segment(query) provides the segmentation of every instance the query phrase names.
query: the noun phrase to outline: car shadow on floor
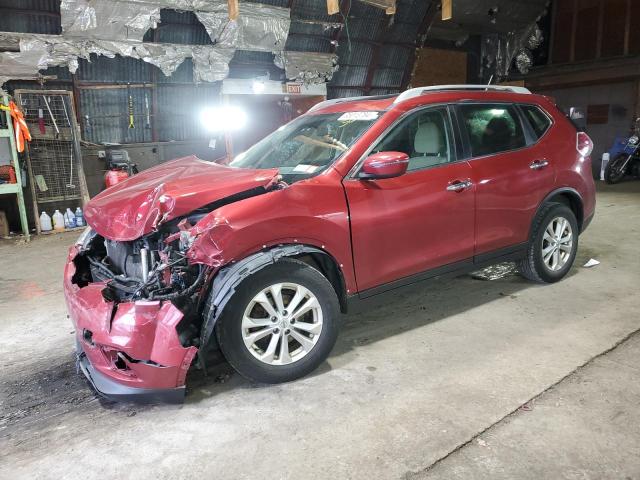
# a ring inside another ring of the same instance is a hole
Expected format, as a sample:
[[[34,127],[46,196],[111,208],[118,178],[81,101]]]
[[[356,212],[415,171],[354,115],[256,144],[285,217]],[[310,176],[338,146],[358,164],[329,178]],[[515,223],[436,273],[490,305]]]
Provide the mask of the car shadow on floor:
[[[336,345],[328,359],[306,378],[325,374],[337,365],[341,366],[349,362],[347,354],[358,347],[366,345],[455,316],[491,302],[506,298],[517,299],[523,290],[531,288],[553,288],[547,285],[533,283],[523,278],[512,267],[504,276],[491,280],[480,280],[468,275],[436,281],[422,282],[414,286],[380,295],[364,304],[361,312],[344,315],[342,327]],[[210,368],[206,376],[200,371],[194,370],[190,375],[187,382],[187,403],[194,403],[235,388],[273,388],[273,385],[255,384],[243,378],[220,356],[219,362]],[[592,256],[593,252],[583,250],[578,252],[574,266],[566,278],[579,274],[583,264]]]

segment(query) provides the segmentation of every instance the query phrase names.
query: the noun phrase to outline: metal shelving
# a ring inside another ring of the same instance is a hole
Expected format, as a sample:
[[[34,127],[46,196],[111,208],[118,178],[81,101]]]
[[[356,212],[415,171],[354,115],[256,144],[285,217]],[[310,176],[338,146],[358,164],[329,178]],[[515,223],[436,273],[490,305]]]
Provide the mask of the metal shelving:
[[[4,117],[4,121],[0,122],[0,139],[4,138],[8,138],[11,152],[11,164],[14,168],[16,177],[16,183],[8,183],[0,184],[0,195],[7,194],[15,194],[17,200],[22,230],[25,237],[28,241],[30,237],[22,187],[21,169],[19,164],[14,135],[13,122],[9,112],[3,109],[0,113]],[[7,96],[3,94],[2,99],[3,105],[8,106],[10,101]]]

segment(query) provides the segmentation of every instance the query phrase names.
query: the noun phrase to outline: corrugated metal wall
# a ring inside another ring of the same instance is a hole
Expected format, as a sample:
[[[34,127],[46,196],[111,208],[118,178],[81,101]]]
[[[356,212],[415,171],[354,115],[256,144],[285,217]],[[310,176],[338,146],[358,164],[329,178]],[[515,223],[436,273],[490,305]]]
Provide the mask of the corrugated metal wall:
[[[0,0],[0,31],[15,32],[27,32],[45,34],[61,34],[60,15],[60,2],[52,0]]]
[[[169,77],[165,77],[158,68],[139,60],[117,57],[112,59],[93,55],[89,61],[81,60],[75,78],[76,97],[84,139],[93,142],[147,142],[153,139],[163,141],[206,138],[196,114],[204,105],[218,102],[220,85],[216,84],[193,85],[192,60],[188,59]],[[264,0],[257,2],[284,7],[291,6],[291,29],[285,48],[289,50],[321,52],[336,52],[339,56],[339,69],[328,86],[328,97],[394,93],[400,91],[407,76],[420,27],[424,20],[429,0],[398,0],[397,13],[390,17],[382,10],[356,0],[341,0],[342,14],[328,16],[326,0]],[[11,31],[60,34],[59,0],[0,0],[0,31]],[[209,35],[193,13],[162,9],[160,27],[145,34],[145,41],[153,41],[186,44],[212,44]],[[273,79],[284,79],[284,72],[274,65],[272,53],[237,51],[230,64],[230,78],[250,78],[267,74]],[[72,88],[72,77],[66,69],[56,68],[43,73],[57,76],[57,80],[48,82],[47,88]],[[148,103],[151,111],[154,101],[157,106],[156,116],[152,118],[153,128],[145,128]],[[128,128],[129,95],[133,102],[135,128]],[[9,88],[34,87],[34,82],[11,82]]]

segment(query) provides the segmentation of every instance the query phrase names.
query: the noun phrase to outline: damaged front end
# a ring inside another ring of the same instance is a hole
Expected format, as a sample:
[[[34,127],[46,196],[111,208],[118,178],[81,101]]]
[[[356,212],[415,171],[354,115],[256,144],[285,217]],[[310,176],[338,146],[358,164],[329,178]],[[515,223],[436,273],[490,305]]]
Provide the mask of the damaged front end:
[[[70,315],[75,326],[79,366],[99,393],[112,399],[127,399],[178,402],[184,398],[186,374],[197,352],[205,280],[211,269],[205,265],[189,265],[179,239],[171,241],[171,232],[156,232],[134,241],[122,242],[105,239],[89,229],[71,249],[65,273],[65,294]]]
[[[265,193],[277,187],[277,171],[247,172],[205,163],[193,157],[173,162],[170,170],[164,165],[146,171],[94,197],[84,210],[90,227],[71,248],[65,270],[64,289],[69,313],[76,330],[78,366],[101,395],[116,400],[180,402],[184,399],[186,375],[200,348],[203,313],[211,279],[223,263],[196,258],[193,246],[199,222],[209,214],[224,205]]]

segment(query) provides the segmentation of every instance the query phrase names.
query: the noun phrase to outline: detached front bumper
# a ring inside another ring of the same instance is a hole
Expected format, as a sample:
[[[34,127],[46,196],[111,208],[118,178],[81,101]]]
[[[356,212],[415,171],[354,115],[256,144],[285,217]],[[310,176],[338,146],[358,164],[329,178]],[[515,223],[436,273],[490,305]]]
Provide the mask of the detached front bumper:
[[[155,389],[134,387],[126,386],[101,373],[92,366],[82,348],[82,344],[77,341],[76,350],[76,365],[79,372],[81,370],[98,394],[110,400],[117,401],[130,401],[140,403],[183,403],[185,394],[185,386],[166,389]]]
[[[182,347],[176,328],[183,316],[182,312],[170,302],[148,301],[125,302],[117,304],[103,299],[102,291],[105,287],[104,283],[92,283],[81,288],[72,281],[76,268],[73,260],[79,252],[75,245],[70,251],[64,277],[64,289],[69,315],[76,329],[77,364],[99,394],[114,400],[128,400],[146,402],[180,402],[184,399],[186,374],[197,351],[196,347]]]

